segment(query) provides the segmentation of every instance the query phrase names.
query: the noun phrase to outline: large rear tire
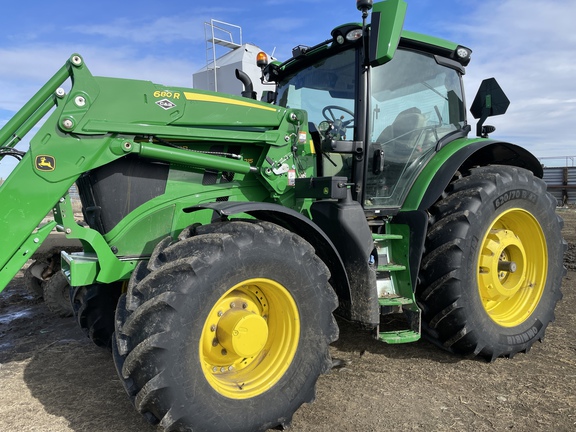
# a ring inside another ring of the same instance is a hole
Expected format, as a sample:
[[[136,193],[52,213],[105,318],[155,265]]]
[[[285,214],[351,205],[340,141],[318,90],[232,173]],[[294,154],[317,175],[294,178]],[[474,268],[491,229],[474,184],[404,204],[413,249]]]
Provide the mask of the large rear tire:
[[[117,309],[114,354],[117,370],[137,410],[150,420],[170,431],[263,431],[270,428],[287,426],[299,405],[314,400],[316,379],[331,368],[328,345],[337,338],[338,330],[332,315],[338,300],[328,283],[329,271],[310,245],[298,236],[273,224],[262,222],[232,221],[185,230],[173,244],[169,238],[157,245],[149,262],[139,264],[130,281],[127,294],[122,296]]]
[[[556,200],[546,191],[546,184],[527,170],[506,166],[489,166],[474,169],[466,176],[456,180],[449,186],[445,196],[430,209],[431,221],[426,242],[426,251],[421,268],[417,299],[423,310],[423,334],[433,342],[452,352],[463,355],[478,355],[491,361],[500,356],[512,356],[518,352],[527,352],[535,341],[542,339],[546,328],[554,319],[554,308],[561,298],[560,285],[564,274],[563,259],[565,244],[561,236],[562,221],[555,213]]]

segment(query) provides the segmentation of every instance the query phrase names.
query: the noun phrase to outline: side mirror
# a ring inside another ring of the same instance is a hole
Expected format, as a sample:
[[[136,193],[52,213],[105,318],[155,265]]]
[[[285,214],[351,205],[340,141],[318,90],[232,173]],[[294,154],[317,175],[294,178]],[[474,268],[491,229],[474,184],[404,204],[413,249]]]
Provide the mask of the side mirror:
[[[504,114],[511,103],[502,89],[494,78],[490,78],[483,80],[472,104],[470,110],[475,119],[480,119],[477,124],[477,136],[482,137],[486,136],[488,131],[483,128],[484,123],[488,117]]]

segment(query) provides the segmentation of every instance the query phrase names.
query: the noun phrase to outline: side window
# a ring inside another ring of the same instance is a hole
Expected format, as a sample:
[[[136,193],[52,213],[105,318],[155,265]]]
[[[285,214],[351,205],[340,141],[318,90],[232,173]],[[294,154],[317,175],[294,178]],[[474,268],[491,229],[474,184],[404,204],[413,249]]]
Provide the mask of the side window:
[[[369,168],[366,174],[366,206],[400,206],[418,172],[420,166],[434,153],[438,140],[451,133],[461,129],[465,126],[465,115],[460,76],[457,71],[438,64],[432,56],[408,50],[399,50],[391,61],[372,70],[371,87],[371,138],[368,148]]]
[[[459,74],[454,70],[437,64],[433,57],[415,52],[400,50],[391,62],[373,70],[372,79],[372,112],[373,116],[372,141],[385,143],[390,140],[402,137],[406,140],[416,139],[422,129],[428,129],[432,136],[425,139],[421,136],[422,145],[431,145],[444,136],[464,126],[464,108]]]

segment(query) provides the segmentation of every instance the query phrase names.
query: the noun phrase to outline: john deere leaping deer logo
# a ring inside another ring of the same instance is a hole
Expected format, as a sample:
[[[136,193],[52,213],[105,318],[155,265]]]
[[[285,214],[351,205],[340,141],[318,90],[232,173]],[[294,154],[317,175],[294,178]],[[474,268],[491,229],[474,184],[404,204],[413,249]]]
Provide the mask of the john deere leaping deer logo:
[[[54,171],[55,169],[55,158],[51,156],[43,155],[38,155],[40,156],[36,156],[35,163],[36,169],[42,171]]]

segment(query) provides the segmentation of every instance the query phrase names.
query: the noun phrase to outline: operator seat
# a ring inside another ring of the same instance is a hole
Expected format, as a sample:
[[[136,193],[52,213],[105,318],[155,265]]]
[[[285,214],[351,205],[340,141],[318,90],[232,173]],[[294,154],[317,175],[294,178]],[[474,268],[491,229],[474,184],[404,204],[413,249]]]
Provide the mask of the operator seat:
[[[418,144],[418,138],[422,133],[422,129],[426,123],[426,118],[416,106],[405,110],[399,113],[391,125],[385,128],[378,138],[377,142],[382,143],[388,152],[392,151],[392,156],[404,154],[408,158],[412,152],[414,146]]]

